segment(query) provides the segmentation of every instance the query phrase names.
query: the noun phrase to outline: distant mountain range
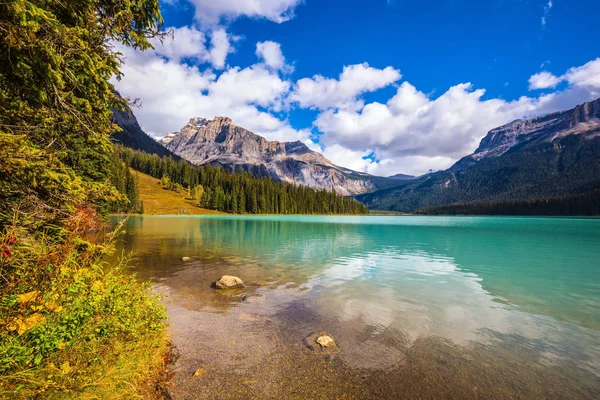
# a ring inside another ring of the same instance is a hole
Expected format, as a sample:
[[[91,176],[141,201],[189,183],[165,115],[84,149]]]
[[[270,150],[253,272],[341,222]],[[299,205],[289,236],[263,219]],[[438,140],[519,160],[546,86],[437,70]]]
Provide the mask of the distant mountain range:
[[[220,165],[229,170],[244,170],[260,176],[269,176],[278,181],[300,184],[316,188],[332,189],[343,195],[354,195],[392,187],[400,183],[397,179],[378,177],[355,171],[335,165],[321,154],[311,150],[302,141],[286,142],[270,141],[233,123],[231,119],[226,117],[218,117],[212,120],[201,118],[192,118],[179,132],[170,134],[158,141],[171,152],[197,165],[207,164]]]
[[[357,196],[358,200],[364,202],[369,208],[409,212],[425,207],[433,207],[456,203],[485,202],[508,202],[518,200],[533,200],[578,195],[600,188],[600,98],[569,110],[523,120],[518,120],[490,131],[481,141],[476,151],[460,160],[447,170],[426,175],[415,180],[407,181],[396,187]]]
[[[528,119],[518,120],[492,130],[482,139],[479,146],[473,154],[464,157],[447,170],[429,173],[418,177],[400,174],[384,178],[354,171],[335,165],[321,154],[311,150],[301,142],[283,142],[269,141],[233,123],[230,118],[218,117],[212,120],[193,118],[178,132],[170,134],[157,142],[143,132],[131,110],[114,110],[113,120],[124,130],[114,134],[112,140],[125,146],[164,156],[186,159],[192,163],[220,165],[229,170],[244,170],[260,176],[269,176],[276,180],[321,188],[332,189],[344,195],[352,195],[372,209],[412,212],[421,209],[460,203],[495,202],[508,202],[520,200],[536,200],[580,195],[600,188],[600,98],[568,110]]]

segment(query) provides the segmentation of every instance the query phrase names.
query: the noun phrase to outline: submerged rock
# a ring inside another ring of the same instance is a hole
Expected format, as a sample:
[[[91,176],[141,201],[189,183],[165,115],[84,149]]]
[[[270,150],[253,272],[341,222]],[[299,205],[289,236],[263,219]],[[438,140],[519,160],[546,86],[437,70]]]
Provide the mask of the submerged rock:
[[[215,282],[215,287],[222,290],[225,289],[229,289],[242,288],[246,287],[244,283],[239,277],[233,276],[224,275]]]
[[[332,337],[326,334],[319,336],[316,340],[317,343],[322,347],[336,347],[336,343]]]
[[[193,259],[190,257],[182,257],[181,260],[185,262],[190,261]]]
[[[332,335],[326,332],[316,332],[309,336],[304,339],[305,345],[310,349],[314,351],[318,351],[325,354],[333,354],[339,352],[339,348],[336,343]]]

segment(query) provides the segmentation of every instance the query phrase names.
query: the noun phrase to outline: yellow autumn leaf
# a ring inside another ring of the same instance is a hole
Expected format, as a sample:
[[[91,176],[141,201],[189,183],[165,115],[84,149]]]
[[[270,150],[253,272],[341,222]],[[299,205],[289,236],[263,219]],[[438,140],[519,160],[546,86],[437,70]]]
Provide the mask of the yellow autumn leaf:
[[[104,287],[103,283],[100,281],[95,281],[92,285],[91,289],[96,292],[99,291],[103,291]]]
[[[62,342],[63,343],[61,343],[56,347],[60,350],[62,350],[66,347],[66,343]]]
[[[35,299],[35,298],[39,296],[40,292],[36,290],[37,291],[32,291],[27,293],[18,295],[19,301],[22,304],[24,304]]]
[[[63,308],[62,306],[58,306],[53,302],[55,301],[49,301],[45,303],[45,306],[48,310],[56,312],[60,312]]]
[[[62,364],[60,369],[61,369],[62,374],[67,374],[71,372],[72,370],[72,369],[70,365],[69,361],[67,361]]]
[[[17,331],[18,335],[22,335],[26,330],[26,326],[23,320],[21,319],[16,319],[7,324],[6,330],[11,331]]]
[[[43,310],[44,306],[42,305],[40,305],[34,306],[32,304],[31,308],[32,310],[37,311]]]
[[[43,316],[39,313],[34,313],[34,314],[26,318],[24,322],[25,324],[25,330],[28,330],[41,323],[45,320],[45,317]]]

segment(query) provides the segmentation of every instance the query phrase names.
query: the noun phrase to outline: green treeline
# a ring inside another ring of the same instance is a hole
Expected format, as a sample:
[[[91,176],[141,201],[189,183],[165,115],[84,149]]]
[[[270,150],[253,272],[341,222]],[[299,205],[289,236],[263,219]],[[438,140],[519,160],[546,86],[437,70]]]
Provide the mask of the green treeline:
[[[308,187],[276,182],[269,178],[254,177],[248,172],[229,173],[222,168],[208,165],[202,166],[195,166],[184,160],[174,160],[169,157],[161,157],[116,145],[115,157],[120,159],[122,168],[114,168],[113,171],[122,175],[112,178],[114,182],[127,182],[129,175],[128,167],[162,180],[165,187],[174,191],[188,190],[191,198],[198,197],[200,207],[232,213],[271,214],[368,214],[368,209],[363,204],[328,190],[316,190]],[[131,198],[126,190],[127,184],[123,183],[116,186],[130,198],[129,204],[136,204],[136,200]]]
[[[107,205],[107,211],[114,212],[126,212],[143,214],[143,203],[139,198],[139,186],[137,176],[131,173],[130,168],[122,162],[117,152],[113,152],[112,157],[112,161],[110,164],[110,179],[111,183],[118,192],[126,197],[128,201],[114,201]]]
[[[416,211],[417,214],[432,215],[521,215],[544,216],[563,216],[584,215],[593,216],[600,215],[600,190],[596,190],[585,193],[571,196],[556,197],[547,199],[485,202],[459,203],[441,206],[423,208]]]

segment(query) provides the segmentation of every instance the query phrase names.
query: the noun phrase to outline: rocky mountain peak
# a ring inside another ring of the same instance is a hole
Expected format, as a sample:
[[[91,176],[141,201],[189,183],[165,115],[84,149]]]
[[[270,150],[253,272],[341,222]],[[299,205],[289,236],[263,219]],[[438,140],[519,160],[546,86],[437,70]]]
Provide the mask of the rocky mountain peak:
[[[321,154],[310,149],[302,141],[288,142],[271,141],[237,125],[229,117],[216,117],[212,120],[198,117],[192,118],[177,134],[169,134],[158,142],[174,153],[195,164],[216,164],[233,169],[241,169],[262,175],[267,175],[278,181],[294,183],[320,188],[334,189],[340,194],[349,195],[371,191],[376,187],[367,174],[361,174],[336,166]]]

